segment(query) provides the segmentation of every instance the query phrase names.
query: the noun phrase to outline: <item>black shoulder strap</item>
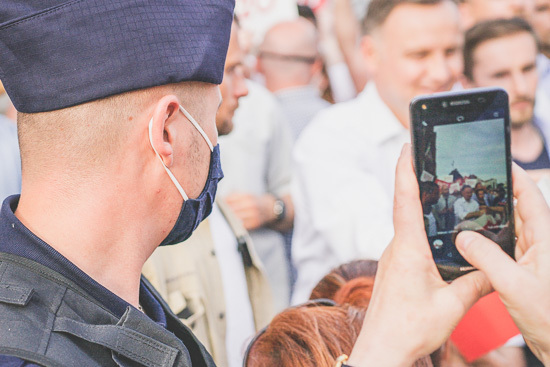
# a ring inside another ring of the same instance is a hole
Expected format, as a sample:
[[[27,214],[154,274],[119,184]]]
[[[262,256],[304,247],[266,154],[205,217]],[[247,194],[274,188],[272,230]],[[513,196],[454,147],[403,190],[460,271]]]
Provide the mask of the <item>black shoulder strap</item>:
[[[144,283],[161,302],[169,320],[169,331],[157,324],[145,315],[132,307],[128,307],[124,315],[118,319],[73,282],[58,273],[31,260],[10,254],[0,253],[0,321],[0,354],[11,355],[46,366],[140,366],[155,367],[214,366],[212,359],[192,334],[170,311],[148,282]]]

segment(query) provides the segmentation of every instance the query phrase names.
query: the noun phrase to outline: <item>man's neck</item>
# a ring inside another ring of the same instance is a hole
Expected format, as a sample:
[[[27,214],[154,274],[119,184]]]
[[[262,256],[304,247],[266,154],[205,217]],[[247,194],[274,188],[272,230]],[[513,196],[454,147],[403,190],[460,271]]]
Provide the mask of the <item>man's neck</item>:
[[[386,95],[383,89],[378,88],[378,82],[374,81],[376,88],[378,94],[381,100],[388,108],[403,127],[408,130],[410,126],[410,121],[409,117],[408,106],[401,108],[391,103],[391,96]]]
[[[77,190],[48,190],[52,185],[43,185],[35,187],[24,184],[20,201],[15,214],[21,222],[35,234],[96,281],[115,294],[136,307],[139,303],[139,291],[141,268],[153,249],[147,250],[147,225],[137,220],[131,221],[127,210],[140,211],[138,206],[128,209],[128,203],[124,195],[106,194],[99,191],[82,187]]]
[[[543,150],[544,141],[538,130],[531,121],[519,127],[513,127],[511,130],[511,150],[513,158],[526,163],[535,161],[539,157]]]

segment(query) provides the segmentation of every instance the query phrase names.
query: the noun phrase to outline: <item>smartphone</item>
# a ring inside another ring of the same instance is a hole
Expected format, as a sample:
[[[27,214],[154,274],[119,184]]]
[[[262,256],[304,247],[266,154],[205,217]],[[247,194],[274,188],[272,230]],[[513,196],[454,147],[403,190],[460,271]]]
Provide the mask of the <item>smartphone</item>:
[[[410,105],[411,129],[415,171],[419,185],[426,232],[435,263],[443,279],[449,281],[476,269],[459,254],[454,239],[461,230],[472,230],[482,234],[499,244],[506,253],[514,259],[515,239],[511,170],[510,131],[508,94],[501,88],[479,88],[474,89],[433,94],[414,98]]]

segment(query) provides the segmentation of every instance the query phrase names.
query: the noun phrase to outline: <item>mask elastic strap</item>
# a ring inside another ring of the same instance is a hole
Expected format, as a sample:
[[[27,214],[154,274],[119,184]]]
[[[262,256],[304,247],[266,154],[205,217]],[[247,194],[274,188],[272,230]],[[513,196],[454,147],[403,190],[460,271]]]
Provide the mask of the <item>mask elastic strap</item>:
[[[180,105],[179,108],[180,110],[195,127],[199,132],[205,140],[209,147],[212,153],[213,149],[213,146],[208,137],[204,131],[191,115]]]
[[[155,148],[153,144],[152,134],[153,120],[154,119],[151,119],[149,125],[149,135],[150,143],[154,151],[165,169],[167,173],[185,201],[187,201],[188,197],[183,189],[175,177],[172,173],[167,167],[164,163],[161,157]],[[211,145],[209,141],[207,139],[207,142]],[[199,130],[200,133],[203,130]],[[201,133],[204,134],[204,132]]]

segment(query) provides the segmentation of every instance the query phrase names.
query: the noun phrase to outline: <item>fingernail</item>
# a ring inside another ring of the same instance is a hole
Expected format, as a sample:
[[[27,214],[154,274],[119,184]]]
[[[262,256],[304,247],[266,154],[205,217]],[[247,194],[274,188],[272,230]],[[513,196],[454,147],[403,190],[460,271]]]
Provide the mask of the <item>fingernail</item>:
[[[464,231],[459,234],[456,243],[458,249],[461,250],[466,251],[470,244],[475,240],[475,236],[473,234],[468,231]]]

